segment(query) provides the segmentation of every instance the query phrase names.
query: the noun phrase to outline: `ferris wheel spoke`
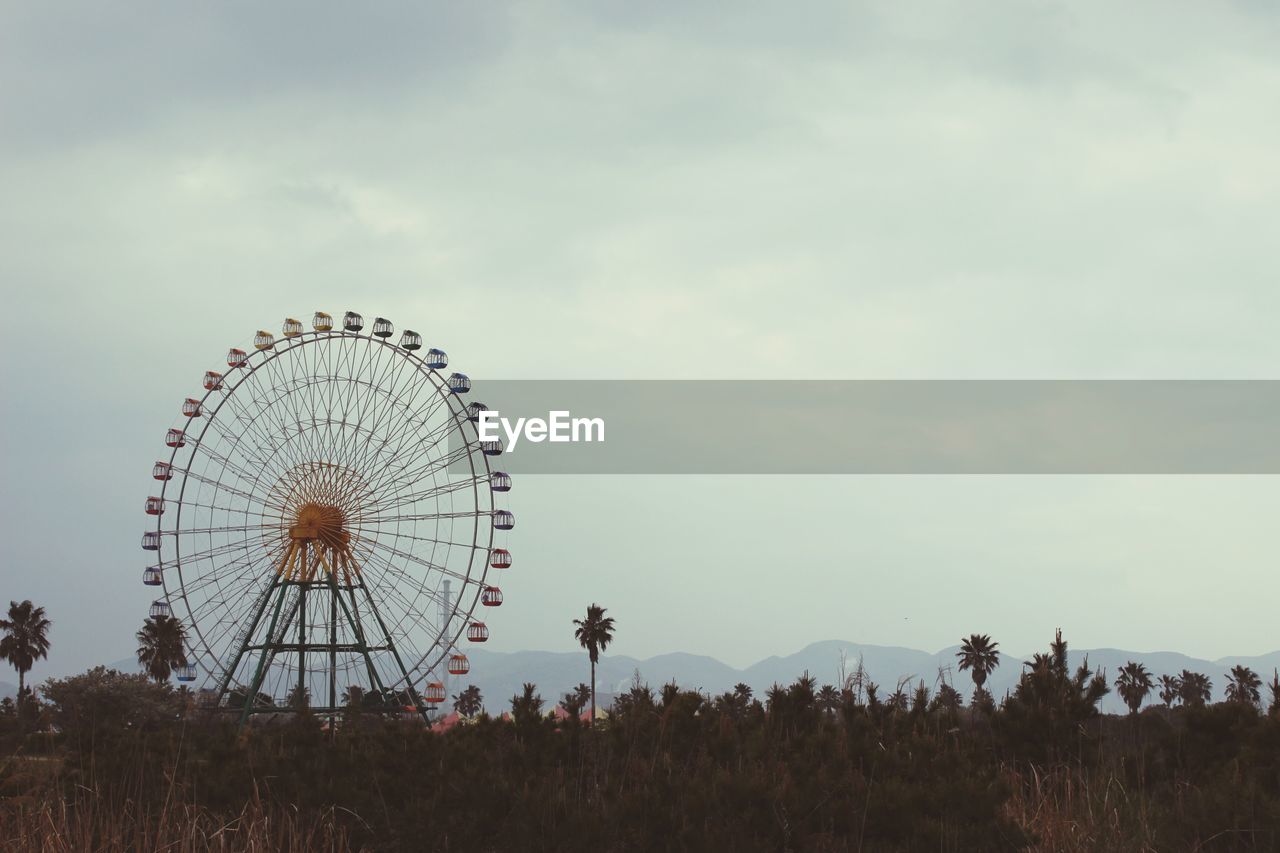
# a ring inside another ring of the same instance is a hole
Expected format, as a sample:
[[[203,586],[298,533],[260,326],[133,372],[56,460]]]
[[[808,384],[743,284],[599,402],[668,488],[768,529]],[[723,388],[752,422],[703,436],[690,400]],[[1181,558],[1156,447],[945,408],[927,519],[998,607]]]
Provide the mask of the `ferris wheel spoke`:
[[[429,379],[423,387],[430,387],[436,394],[430,405],[416,411],[411,408],[406,411],[406,417],[394,434],[387,436],[402,443],[406,435],[413,435],[412,443],[419,455],[434,442],[441,440],[454,430],[459,428],[460,413],[454,409],[453,394],[446,389],[437,388]],[[430,425],[433,421],[438,421],[435,426],[414,435],[410,431],[413,427]]]
[[[398,485],[413,484],[429,476],[448,471],[450,467],[470,457],[478,449],[472,446],[464,445],[460,447],[449,448],[445,452],[434,457],[426,456],[433,448],[424,450],[410,463],[426,457],[426,462],[415,469],[402,468],[393,472],[388,470],[376,480],[377,488],[392,488]],[[475,479],[473,474],[469,479]]]
[[[252,494],[208,478],[200,473],[196,473],[189,468],[182,472],[186,478],[192,479],[209,486],[217,490],[221,490],[237,496],[251,502],[255,500]]]
[[[370,517],[361,518],[361,524],[366,526],[371,525],[396,524],[407,522],[451,520],[462,519],[475,519],[490,514],[480,511],[472,511],[468,512],[446,512]]]
[[[198,563],[203,560],[210,560],[228,554],[234,553],[251,547],[248,543],[240,541],[208,547],[194,554],[182,555],[180,548],[175,548],[176,553],[173,565],[189,566]]]
[[[249,555],[231,563],[225,564],[221,572],[210,572],[186,582],[179,593],[189,608],[194,611],[203,606],[205,602],[220,594],[243,596],[244,592],[243,585],[251,582],[256,573],[260,571],[257,561]],[[224,587],[230,588],[224,593]],[[271,576],[264,573],[265,578]]]
[[[190,535],[228,533],[258,531],[262,529],[262,525],[254,524],[252,525],[234,525],[199,528],[184,528],[180,530],[160,530],[161,535],[175,537]]]
[[[406,437],[412,434],[415,427],[424,426],[430,423],[439,408],[448,405],[447,396],[442,393],[429,373],[413,364],[410,368],[401,371],[404,382],[403,391],[398,383],[390,394],[396,404],[391,407],[388,420],[390,425],[395,423],[395,428],[387,431],[382,448],[394,445],[398,453]],[[429,441],[432,437],[432,430],[424,433],[419,431],[415,438],[415,442]],[[428,395],[429,404],[424,408],[418,405],[419,398],[425,391]],[[367,452],[361,462],[368,462],[371,454]]]
[[[429,570],[439,572],[451,578],[467,583],[474,582],[470,577],[421,557],[375,540],[369,540],[364,537],[359,537],[362,542],[372,542],[372,548],[384,551],[399,558],[413,563]],[[439,543],[443,544],[453,544],[468,548],[472,546],[461,543]]]
[[[380,512],[388,512],[410,506],[433,499],[452,495],[454,493],[474,489],[476,484],[474,480],[470,478],[463,479],[459,478],[442,485],[438,485],[426,490],[417,492],[410,492],[389,503],[379,504],[377,508]]]

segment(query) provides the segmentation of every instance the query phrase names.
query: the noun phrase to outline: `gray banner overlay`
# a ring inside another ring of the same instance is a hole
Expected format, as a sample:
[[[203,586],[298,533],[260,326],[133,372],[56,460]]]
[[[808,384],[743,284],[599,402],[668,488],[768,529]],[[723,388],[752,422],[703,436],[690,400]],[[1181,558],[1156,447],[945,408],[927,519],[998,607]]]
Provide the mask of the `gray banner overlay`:
[[[514,424],[517,417],[547,419],[550,411],[568,412],[572,418],[599,418],[604,420],[604,442],[533,442],[523,434],[511,449],[490,460],[496,468],[520,474],[1280,474],[1280,381],[1233,380],[1119,381],[928,381],[477,380],[465,402],[480,401]],[[511,444],[499,426],[504,449]]]

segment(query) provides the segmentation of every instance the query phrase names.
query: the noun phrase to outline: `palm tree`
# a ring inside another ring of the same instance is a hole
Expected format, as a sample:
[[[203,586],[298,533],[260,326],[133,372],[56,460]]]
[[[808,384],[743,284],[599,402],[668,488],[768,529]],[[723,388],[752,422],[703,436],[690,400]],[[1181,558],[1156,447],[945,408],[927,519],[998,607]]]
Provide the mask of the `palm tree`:
[[[1273,678],[1268,684],[1270,695],[1270,701],[1268,711],[1270,715],[1275,716],[1280,715],[1280,669],[1273,669]]]
[[[1174,701],[1180,697],[1181,693],[1181,683],[1177,676],[1165,674],[1159,677],[1160,688],[1158,695],[1167,708],[1171,708]]]
[[[522,693],[513,696],[510,701],[511,705],[513,722],[519,727],[523,728],[533,725],[542,718],[542,708],[545,702],[540,695],[536,693],[536,684],[525,682],[522,687]]]
[[[817,703],[819,708],[826,714],[831,714],[840,708],[841,702],[840,692],[833,685],[825,685],[817,692]]]
[[[1228,701],[1246,704],[1255,708],[1260,704],[1261,698],[1260,690],[1262,685],[1260,677],[1249,667],[1241,665],[1233,666],[1228,677],[1228,684],[1226,688],[1226,697]]]
[[[580,722],[580,716],[590,700],[590,687],[584,683],[580,683],[571,691],[565,694],[560,703],[562,707],[574,721]]]
[[[593,726],[596,719],[596,683],[595,672],[600,652],[604,651],[613,638],[614,628],[614,618],[605,616],[606,609],[594,603],[587,608],[586,619],[573,621],[576,626],[575,637],[588,652],[591,665],[591,721]]]
[[[294,685],[289,691],[286,698],[286,706],[296,711],[306,711],[310,706],[310,698],[309,687]]]
[[[1122,699],[1129,708],[1131,714],[1136,714],[1142,703],[1152,690],[1154,686],[1152,677],[1143,664],[1130,661],[1120,668],[1115,684],[1118,692]]]
[[[1193,707],[1202,707],[1211,699],[1211,680],[1204,674],[1183,670],[1178,678],[1179,684],[1179,698],[1184,706]]]
[[[461,717],[469,719],[480,713],[483,709],[483,701],[480,689],[474,685],[470,685],[458,694],[452,697],[454,701],[453,708]]]
[[[960,670],[971,670],[975,688],[975,699],[979,696],[987,678],[999,665],[998,643],[993,642],[988,635],[973,634],[962,642],[961,649],[957,654]]]
[[[168,680],[174,667],[186,665],[187,661],[185,653],[186,629],[177,618],[172,616],[147,617],[142,628],[136,636],[140,645],[137,651],[137,660],[144,668],[148,675],[158,683],[162,683]]]
[[[44,607],[35,607],[29,599],[20,603],[11,601],[7,619],[0,619],[0,630],[5,634],[0,640],[0,655],[18,672],[19,688],[16,708],[20,712],[25,689],[25,675],[32,667],[37,659],[47,658],[49,647],[48,632],[52,624],[45,616]]]

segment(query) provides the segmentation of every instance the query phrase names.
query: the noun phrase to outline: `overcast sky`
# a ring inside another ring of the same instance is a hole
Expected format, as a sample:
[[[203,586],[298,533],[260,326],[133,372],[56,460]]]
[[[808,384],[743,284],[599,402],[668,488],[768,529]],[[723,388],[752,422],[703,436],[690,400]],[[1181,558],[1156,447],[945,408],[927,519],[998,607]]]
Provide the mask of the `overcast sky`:
[[[138,545],[150,469],[179,403],[226,351],[286,317],[354,309],[418,329],[481,385],[485,378],[1273,378],[1280,375],[1276,234],[1280,232],[1280,19],[1271,3],[862,2],[846,3],[414,3],[354,9],[336,4],[0,3],[0,283],[4,297],[0,597],[44,603],[54,623],[53,657],[34,678],[129,655],[148,600]],[[680,649],[743,664],[826,638],[937,649],[982,630],[1019,655],[1044,645],[1058,625],[1075,645],[1177,650],[1208,657],[1273,651],[1280,483],[1275,478],[999,477],[635,477],[525,478],[510,495],[519,519],[505,607],[490,621],[495,649],[571,649],[571,619],[596,600],[618,618],[617,652],[643,656]]]

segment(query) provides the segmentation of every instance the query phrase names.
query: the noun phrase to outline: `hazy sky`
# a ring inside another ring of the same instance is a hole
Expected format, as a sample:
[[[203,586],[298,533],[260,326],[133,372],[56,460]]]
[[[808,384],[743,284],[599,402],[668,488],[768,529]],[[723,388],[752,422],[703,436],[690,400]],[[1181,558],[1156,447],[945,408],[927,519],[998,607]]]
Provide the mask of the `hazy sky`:
[[[1272,378],[1280,376],[1276,233],[1280,233],[1280,17],[1271,3],[956,1],[923,3],[386,3],[358,10],[326,4],[0,3],[0,281],[4,329],[1,599],[34,598],[54,619],[54,657],[35,678],[129,655],[148,600],[138,545],[151,466],[179,403],[228,349],[286,317],[355,309],[418,329],[482,386],[483,378]],[[703,652],[739,665],[827,638],[937,649],[979,629],[1016,654],[1044,645],[1058,625],[1075,645],[1177,650],[1208,657],[1272,651],[1280,480],[1269,478],[631,477],[525,478],[510,495],[519,519],[505,607],[491,620],[493,649],[571,648],[571,619],[594,599],[618,617],[618,653]]]

